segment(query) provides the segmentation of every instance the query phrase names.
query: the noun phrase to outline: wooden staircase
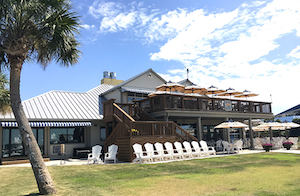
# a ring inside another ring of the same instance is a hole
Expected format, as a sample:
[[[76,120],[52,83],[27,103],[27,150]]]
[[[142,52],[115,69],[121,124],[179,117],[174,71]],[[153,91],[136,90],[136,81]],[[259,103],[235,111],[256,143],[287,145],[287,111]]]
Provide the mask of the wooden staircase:
[[[148,142],[152,143],[159,142],[163,143],[169,141],[167,142],[184,141],[197,141],[198,139],[191,135],[174,122],[172,121],[153,121],[153,119],[148,113],[142,111],[138,108],[134,110],[129,109],[128,111],[135,111],[134,113],[139,115],[139,119],[151,119],[152,121],[137,121],[131,115],[130,115],[117,104],[113,100],[109,100],[103,103],[104,107],[104,121],[107,122],[115,121],[117,123],[110,135],[106,138],[104,149],[107,149],[108,145],[115,144],[119,146],[118,159],[125,162],[131,162],[135,157],[133,153],[132,145],[136,143],[144,144]]]

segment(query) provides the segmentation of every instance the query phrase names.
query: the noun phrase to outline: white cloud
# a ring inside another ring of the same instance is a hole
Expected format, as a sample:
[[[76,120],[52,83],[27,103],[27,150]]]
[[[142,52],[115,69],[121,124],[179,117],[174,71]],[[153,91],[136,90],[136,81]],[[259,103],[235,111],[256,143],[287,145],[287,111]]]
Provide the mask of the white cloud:
[[[269,55],[271,51],[280,50],[281,45],[277,40],[283,36],[294,32],[296,36],[300,36],[300,11],[299,2],[290,0],[286,2],[276,0],[267,4],[263,2],[258,1],[250,5],[244,4],[236,10],[227,13],[223,12],[216,15],[212,14],[204,14],[203,10],[196,12],[186,12],[184,17],[188,22],[183,30],[177,32],[178,34],[160,47],[160,51],[151,54],[151,60],[160,60],[177,61],[182,62],[184,66],[190,67],[190,79],[194,82],[207,87],[213,84],[223,88],[233,87],[239,90],[252,90],[261,95],[257,98],[253,98],[265,101],[271,101],[270,93],[272,96],[272,100],[277,109],[273,112],[277,113],[294,105],[299,104],[296,96],[288,96],[289,102],[286,102],[286,94],[293,91],[293,84],[299,70],[300,66],[294,59],[300,59],[300,45],[291,51],[287,56],[293,58],[292,60],[280,59],[276,56]],[[174,80],[181,75],[181,79],[186,77],[185,73],[169,71],[169,75],[163,75]],[[188,20],[187,16],[194,14],[194,20]],[[278,92],[278,88],[284,90]],[[283,61],[286,63],[277,64]]]
[[[80,26],[83,27],[81,28],[87,29],[90,30],[88,29],[95,28],[95,26],[93,25],[84,24]]]
[[[92,6],[89,7],[89,14],[90,14],[94,17],[98,19],[102,17],[113,17],[119,14],[120,12],[121,7],[122,9],[122,4],[113,2],[103,2],[95,1]]]
[[[300,59],[300,46],[298,46],[290,52],[287,56],[290,57]]]
[[[135,21],[135,13],[130,13],[126,15],[123,13],[121,13],[116,16],[112,18],[108,17],[104,17],[101,23],[100,28],[100,32],[107,32],[105,31],[112,32],[116,32],[123,29],[126,29],[132,25]]]

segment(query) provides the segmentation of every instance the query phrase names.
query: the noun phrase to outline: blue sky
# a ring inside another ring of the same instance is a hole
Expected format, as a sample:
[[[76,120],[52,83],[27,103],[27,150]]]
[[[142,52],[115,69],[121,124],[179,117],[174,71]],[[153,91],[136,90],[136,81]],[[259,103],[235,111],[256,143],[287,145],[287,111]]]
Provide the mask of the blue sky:
[[[178,81],[186,78],[186,67],[190,70],[189,79],[199,85],[206,87],[213,85],[225,89],[231,87],[240,91],[249,90],[260,95],[250,100],[272,101],[274,115],[298,104],[299,104],[297,79],[300,72],[300,0],[278,0],[256,1],[230,0],[174,0],[130,1],[126,0],[120,1],[71,0],[74,6],[74,10],[81,16],[82,25],[81,34],[78,38],[81,44],[82,55],[77,66],[66,68],[54,63],[50,64],[45,70],[39,65],[29,62],[23,66],[21,80],[21,91],[22,101],[52,90],[57,90],[77,92],[85,92],[99,85],[103,75],[103,71],[115,71],[118,79],[125,80],[150,68],[158,73],[167,80]]]

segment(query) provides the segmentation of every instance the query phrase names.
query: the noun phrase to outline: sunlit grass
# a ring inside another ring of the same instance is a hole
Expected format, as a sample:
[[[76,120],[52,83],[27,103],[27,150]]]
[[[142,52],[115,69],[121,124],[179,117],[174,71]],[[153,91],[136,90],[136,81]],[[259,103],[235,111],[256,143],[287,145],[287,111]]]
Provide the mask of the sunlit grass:
[[[300,156],[293,154],[267,153],[256,154],[222,157],[157,164],[133,164],[99,165],[63,166],[58,166],[48,167],[55,184],[58,191],[58,195],[118,195],[256,195],[300,195]],[[20,195],[37,194],[37,189],[31,168],[0,168],[1,179],[0,188],[0,195]]]

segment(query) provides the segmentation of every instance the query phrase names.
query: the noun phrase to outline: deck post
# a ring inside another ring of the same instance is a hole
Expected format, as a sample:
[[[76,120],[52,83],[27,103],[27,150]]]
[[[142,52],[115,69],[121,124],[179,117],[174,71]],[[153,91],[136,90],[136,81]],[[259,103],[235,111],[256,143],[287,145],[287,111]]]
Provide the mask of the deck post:
[[[202,118],[200,117],[198,117],[197,120],[197,135],[198,141],[203,140],[203,135],[202,124],[202,120],[201,122]]]
[[[249,130],[250,144],[250,149],[252,149],[253,151],[254,147],[253,135],[252,124],[252,118],[249,118]]]
[[[154,135],[154,125],[155,124],[151,123],[152,135],[153,137]]]

